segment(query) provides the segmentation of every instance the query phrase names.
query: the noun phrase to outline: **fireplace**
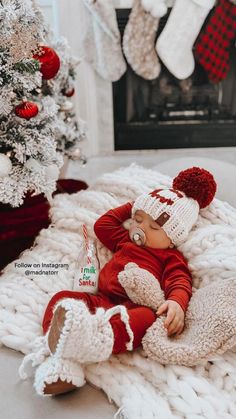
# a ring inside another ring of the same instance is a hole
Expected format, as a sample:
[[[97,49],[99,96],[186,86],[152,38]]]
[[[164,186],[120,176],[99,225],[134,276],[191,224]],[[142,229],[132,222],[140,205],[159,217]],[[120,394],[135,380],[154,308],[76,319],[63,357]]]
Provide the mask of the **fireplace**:
[[[208,81],[207,75],[202,67],[197,64],[192,76],[186,80],[180,81],[170,74],[163,65],[161,75],[155,80],[151,81],[145,80],[135,74],[130,66],[122,78],[113,84],[113,101],[114,123],[115,150],[155,149],[168,148],[184,148],[203,147],[236,146],[236,116],[229,107],[223,104],[222,98],[224,94],[224,84],[214,85]],[[119,28],[122,36],[131,9],[116,9]],[[166,22],[168,15],[161,19],[157,35],[161,32]]]

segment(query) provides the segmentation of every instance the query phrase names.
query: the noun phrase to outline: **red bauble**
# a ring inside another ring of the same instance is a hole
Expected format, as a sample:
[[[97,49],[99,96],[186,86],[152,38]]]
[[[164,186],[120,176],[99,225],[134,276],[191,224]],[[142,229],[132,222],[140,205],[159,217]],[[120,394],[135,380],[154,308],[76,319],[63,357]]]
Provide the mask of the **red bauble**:
[[[38,106],[34,103],[25,101],[15,107],[15,113],[18,117],[26,119],[29,119],[36,116],[37,115],[39,111]]]
[[[75,89],[73,88],[69,89],[64,89],[62,90],[62,94],[67,97],[72,97],[74,95],[75,91]]]
[[[173,188],[183,192],[187,195],[186,196],[194,199],[199,203],[200,208],[204,208],[210,204],[214,197],[217,187],[216,183],[212,174],[206,170],[198,167],[194,167],[180,172],[177,177],[173,181]]]
[[[41,63],[40,70],[42,74],[43,79],[48,80],[54,78],[58,72],[60,67],[60,59],[56,52],[51,48],[46,46],[40,46],[40,51],[39,53],[34,55],[33,58],[37,60]]]

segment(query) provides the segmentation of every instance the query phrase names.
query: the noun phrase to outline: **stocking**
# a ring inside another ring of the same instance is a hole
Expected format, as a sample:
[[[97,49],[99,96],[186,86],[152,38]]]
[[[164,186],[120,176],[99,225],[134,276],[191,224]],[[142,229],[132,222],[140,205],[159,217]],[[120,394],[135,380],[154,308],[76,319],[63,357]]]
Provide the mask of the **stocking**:
[[[140,0],[134,0],[133,8],[130,14],[128,22],[125,29],[123,41],[123,49],[128,62],[134,71],[140,76],[148,80],[151,80],[157,78],[160,72],[161,67],[154,47],[156,33],[160,17],[166,13],[167,7],[162,3],[160,9],[155,9],[155,17],[148,11],[146,11],[142,5]],[[152,5],[152,1],[148,2]]]
[[[191,75],[195,66],[192,50],[193,45],[210,10],[213,7],[215,0],[176,0],[164,29],[158,39],[156,45],[157,53],[165,65],[172,74],[179,79],[185,79]]]
[[[220,0],[209,20],[203,32],[200,36],[196,44],[196,48],[195,52],[196,58],[206,70],[211,81],[218,83],[226,77],[230,67],[230,57],[229,52],[232,41],[236,39],[236,6],[227,0]]]
[[[83,40],[83,53],[84,57],[94,68],[98,72],[100,76],[107,80],[114,81],[118,80],[126,70],[126,64],[122,52],[120,38],[120,33],[117,24],[115,9],[112,0],[83,0],[84,5],[86,6],[86,11],[85,9],[87,20],[86,31]]]

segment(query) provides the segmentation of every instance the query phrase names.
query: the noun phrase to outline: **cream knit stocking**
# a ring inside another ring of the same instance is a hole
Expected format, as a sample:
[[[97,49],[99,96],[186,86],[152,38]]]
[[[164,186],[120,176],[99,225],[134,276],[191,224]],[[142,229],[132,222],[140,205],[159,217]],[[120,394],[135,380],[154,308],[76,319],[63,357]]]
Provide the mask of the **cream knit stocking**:
[[[114,81],[118,80],[126,70],[126,64],[122,52],[120,37],[120,34],[117,23],[114,5],[112,0],[83,0],[85,7],[84,13],[86,21],[86,28],[83,40],[83,54],[85,59],[91,64],[101,77],[107,80]]]
[[[155,39],[159,21],[159,14],[155,17],[148,11],[146,11],[142,5],[141,0],[134,0],[133,8],[130,14],[128,22],[125,29],[123,41],[123,47],[124,53],[128,62],[132,68],[137,74],[145,79],[150,80],[157,78],[160,72],[161,68],[155,49]],[[164,13],[161,9],[159,13],[165,14],[168,8],[164,8]]]

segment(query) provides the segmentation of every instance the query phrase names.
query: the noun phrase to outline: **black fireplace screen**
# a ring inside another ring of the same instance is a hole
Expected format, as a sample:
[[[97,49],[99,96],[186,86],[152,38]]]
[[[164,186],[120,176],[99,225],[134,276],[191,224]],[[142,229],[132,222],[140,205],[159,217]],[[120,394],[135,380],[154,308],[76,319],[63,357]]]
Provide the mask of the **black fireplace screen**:
[[[229,94],[229,87],[227,83],[213,84],[208,81],[207,75],[202,67],[197,64],[192,76],[185,80],[180,81],[170,74],[164,66],[160,75],[156,80],[150,81],[145,80],[135,74],[129,65],[124,76],[117,82],[113,83],[114,124],[115,130],[115,149],[151,149],[168,148],[236,146],[236,110],[225,96],[227,89]],[[119,9],[117,11],[118,23],[122,34],[129,15],[129,9]],[[231,78],[229,82],[234,84],[236,98],[236,82]],[[166,23],[162,20],[159,31]],[[233,53],[235,54],[235,47]]]

